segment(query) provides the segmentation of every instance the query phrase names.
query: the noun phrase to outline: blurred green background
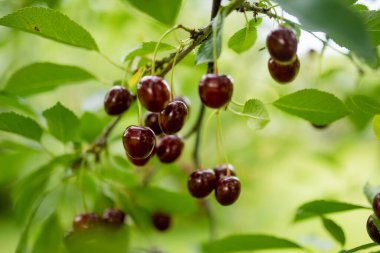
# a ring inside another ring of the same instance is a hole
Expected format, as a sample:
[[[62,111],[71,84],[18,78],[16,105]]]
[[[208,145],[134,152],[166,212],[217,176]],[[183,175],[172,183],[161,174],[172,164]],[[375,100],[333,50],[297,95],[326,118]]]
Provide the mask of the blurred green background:
[[[302,32],[298,54],[302,62],[299,77],[290,85],[281,86],[271,79],[266,66],[269,55],[266,50],[258,50],[265,46],[265,38],[269,31],[276,26],[275,22],[265,18],[263,24],[258,27],[258,39],[254,47],[240,56],[226,46],[228,38],[245,24],[243,16],[235,12],[226,19],[224,34],[224,49],[219,62],[219,72],[231,75],[235,79],[233,100],[243,102],[251,98],[258,98],[267,105],[271,119],[267,127],[259,131],[251,130],[246,120],[223,110],[221,116],[225,150],[241,181],[242,191],[239,199],[233,206],[225,207],[218,205],[213,196],[209,197],[212,211],[215,216],[218,237],[234,234],[253,233],[270,234],[291,239],[309,247],[316,252],[339,252],[340,246],[329,237],[317,219],[293,225],[292,219],[298,206],[305,202],[317,199],[332,199],[364,205],[368,204],[361,190],[366,182],[380,183],[380,149],[371,127],[371,119],[345,118],[322,130],[315,129],[307,122],[278,111],[270,104],[282,95],[306,88],[316,88],[332,92],[343,100],[352,93],[359,90],[364,93],[380,95],[380,71],[369,70],[359,81],[356,69],[348,59],[330,50],[320,59],[319,54],[322,44]],[[86,111],[94,112],[103,120],[108,122],[111,118],[103,112],[103,97],[114,81],[121,79],[124,74],[95,53],[57,43],[11,29],[0,27],[0,89],[13,72],[21,67],[36,62],[49,62],[80,66],[97,76],[102,81],[90,81],[60,88],[53,91],[26,98],[25,103],[30,105],[41,117],[41,112],[59,101],[80,116]],[[156,41],[169,28],[162,25],[119,0],[61,0],[54,6],[87,29],[93,35],[102,51],[117,62],[121,62],[123,55],[143,41]],[[29,148],[31,144],[16,136],[3,132],[0,135],[0,252],[14,252],[22,227],[15,217],[12,207],[11,193],[18,178],[48,161],[48,156]],[[167,252],[198,252],[200,245],[208,239],[208,218],[199,210],[190,214],[174,216],[173,227],[167,233],[159,233],[151,229],[143,233],[131,227],[131,247],[159,248]],[[205,72],[205,65],[193,67],[194,53],[175,68],[174,81],[177,95],[187,95],[192,101],[191,114],[183,133],[187,132],[195,120],[200,103],[197,92],[198,81]],[[159,170],[151,184],[187,194],[186,183],[187,174],[180,171],[195,170],[191,157],[194,137],[186,141],[186,149],[176,166],[159,165],[155,159],[150,166],[159,166]],[[346,231],[348,249],[371,241],[364,228],[370,212],[366,210],[330,216]],[[201,27],[208,23],[211,1],[194,0],[184,1],[177,22],[191,28]],[[222,161],[218,158],[215,140],[215,120],[211,120],[204,135],[201,153],[204,166],[211,168]],[[126,126],[137,123],[137,109],[134,105],[111,135],[110,153],[124,155],[119,137]],[[0,16],[32,4],[47,6],[42,2],[6,0],[0,2]],[[55,154],[62,154],[66,149],[50,137],[43,138],[43,145]],[[186,38],[186,34],[179,31],[165,41],[173,45],[178,45],[178,41]],[[24,143],[25,148],[13,152],[12,142]],[[76,206],[71,208],[71,216],[83,211]],[[128,166],[138,176],[142,170]],[[9,111],[7,105],[1,104],[0,111]],[[64,223],[68,231],[71,225],[68,221]]]

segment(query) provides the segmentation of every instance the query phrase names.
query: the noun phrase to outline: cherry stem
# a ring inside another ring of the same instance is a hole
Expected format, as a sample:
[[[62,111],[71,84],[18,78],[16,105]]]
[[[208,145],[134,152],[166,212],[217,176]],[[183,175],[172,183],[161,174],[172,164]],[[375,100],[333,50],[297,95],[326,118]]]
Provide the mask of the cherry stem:
[[[183,28],[181,25],[175,25],[175,26],[166,31],[160,38],[156,45],[153,56],[152,60],[151,75],[153,76],[155,73],[155,63],[158,50],[160,44],[166,36],[170,34],[172,32],[176,30],[176,29]]]
[[[208,128],[210,124],[209,124],[214,115],[219,111],[213,111],[208,117],[206,121],[204,129],[202,131],[203,136],[206,136]],[[201,146],[202,150],[204,150],[205,140],[203,140]],[[203,153],[202,160],[203,161],[204,161],[203,156],[204,158],[204,154]],[[198,130],[199,135],[201,131],[202,130]]]
[[[173,100],[174,94],[174,67],[175,67],[178,55],[182,48],[182,45],[180,45],[177,50],[175,56],[173,60],[171,75],[170,80],[170,87],[171,91],[170,96],[170,100]]]
[[[142,110],[140,101],[141,100],[137,99],[138,113],[138,122],[139,126],[143,126],[142,114]]]
[[[88,211],[88,206],[85,199],[85,195],[83,179],[85,171],[85,165],[86,159],[82,158],[82,159],[80,163],[79,172],[79,176],[77,179],[78,181],[81,194],[81,198],[82,206],[84,210],[85,213],[89,212]]]
[[[108,62],[112,65],[119,69],[123,70],[121,71],[126,71],[126,69],[122,66],[116,63],[110,58],[106,55],[99,51],[98,54],[101,56]]]
[[[218,112],[216,116],[217,120],[217,131],[218,137],[220,144],[221,148],[225,161],[228,166],[229,163],[227,153],[225,151],[224,147],[223,138],[221,122],[219,111]],[[230,173],[230,171],[227,165],[227,172],[228,176]]]

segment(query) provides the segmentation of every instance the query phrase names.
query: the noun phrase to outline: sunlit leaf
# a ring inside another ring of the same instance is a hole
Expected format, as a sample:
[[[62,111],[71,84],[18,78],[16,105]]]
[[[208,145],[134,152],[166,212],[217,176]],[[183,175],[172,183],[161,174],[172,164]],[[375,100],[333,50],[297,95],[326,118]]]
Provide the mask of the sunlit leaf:
[[[376,115],[374,118],[373,123],[373,130],[377,139],[378,139],[379,142],[380,140],[380,115]]]
[[[253,234],[249,235],[232,235],[212,242],[208,244],[204,245],[202,252],[207,253],[219,253],[238,252],[242,252],[262,250],[283,250],[287,249],[298,250],[302,250],[302,247],[296,243],[285,239],[267,235],[262,235]]]
[[[365,113],[370,114],[380,114],[380,102],[374,98],[368,96],[362,95],[352,95],[354,96],[350,96],[349,99],[351,103],[351,105],[355,106],[358,109]]]
[[[282,97],[273,103],[279,109],[293,115],[304,119],[316,125],[327,125],[345,116],[349,113],[347,109],[341,100],[340,100],[332,94],[314,89],[304,89],[296,92]]]
[[[65,85],[73,84],[91,79],[95,79],[95,77],[84,69],[78,67],[51,63],[35,63],[24,67],[15,72],[6,83],[5,91],[17,95],[24,96],[31,95],[52,90],[58,87]]]
[[[1,25],[17,29],[60,42],[74,46],[98,51],[98,47],[92,36],[82,27],[63,14],[55,10],[46,8],[36,7],[27,7],[29,8],[24,8],[0,18],[0,25]]]
[[[20,111],[29,115],[34,115],[35,113],[32,108],[21,99],[14,95],[1,91],[0,94],[0,106],[3,108],[7,108],[14,109]]]
[[[234,113],[240,116],[247,117],[248,119],[248,125],[251,129],[256,130],[262,129],[263,128],[268,124],[270,120],[269,115],[264,104],[264,103],[257,99],[251,99],[247,101],[246,101],[244,105],[245,106],[240,106],[234,105],[230,102],[229,109]],[[232,109],[232,107],[238,107],[238,109]]]
[[[328,219],[324,217],[322,217],[322,222],[324,227],[335,240],[343,246],[344,245],[346,240],[345,235],[343,230],[340,226],[330,219]]]
[[[254,18],[250,21],[249,21],[248,25],[235,33],[229,40],[228,43],[228,47],[230,48],[237,53],[241,53],[248,50],[249,49],[255,44],[257,37],[257,31],[256,26],[260,24],[262,19],[261,18],[257,20],[257,23]]]
[[[20,135],[27,138],[37,141],[40,141],[43,131],[39,124],[30,118],[17,114],[13,112],[7,112],[3,113],[0,113],[0,130]]]
[[[80,122],[76,115],[71,111],[58,102],[56,105],[51,108],[44,111],[43,114],[48,124],[48,128],[53,136],[65,143],[74,140],[79,130]]]
[[[151,42],[144,42],[135,48],[128,52],[124,58],[124,61],[128,61],[138,56],[143,57],[141,56],[145,56],[149,54],[153,54],[157,45],[157,42]],[[175,47],[170,45],[166,43],[163,43],[161,42],[158,47],[157,52],[172,50],[176,49],[175,48]]]

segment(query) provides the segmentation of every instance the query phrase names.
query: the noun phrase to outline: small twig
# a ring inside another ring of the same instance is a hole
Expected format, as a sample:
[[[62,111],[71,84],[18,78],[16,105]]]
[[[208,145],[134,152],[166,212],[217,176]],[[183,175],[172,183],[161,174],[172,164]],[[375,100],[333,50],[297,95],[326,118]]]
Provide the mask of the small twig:
[[[107,61],[112,65],[119,69],[123,70],[121,71],[126,71],[126,69],[122,66],[116,63],[111,59],[107,56],[101,52],[98,52],[99,54],[100,55]]]

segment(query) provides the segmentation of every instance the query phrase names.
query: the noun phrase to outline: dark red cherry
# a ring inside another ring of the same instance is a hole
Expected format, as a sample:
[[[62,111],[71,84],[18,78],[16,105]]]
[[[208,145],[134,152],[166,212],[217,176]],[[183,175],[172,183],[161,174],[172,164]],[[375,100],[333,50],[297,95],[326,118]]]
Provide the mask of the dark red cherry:
[[[104,108],[106,112],[110,115],[119,115],[129,109],[134,99],[133,96],[128,90],[121,86],[113,86],[107,93],[105,97],[104,104]]]
[[[155,146],[156,141],[154,133],[150,128],[138,126],[128,126],[124,132],[123,137],[123,142],[124,148],[129,156],[135,159],[143,159],[148,157],[152,152]]]
[[[74,231],[79,231],[83,230],[92,229],[100,226],[101,222],[101,218],[97,214],[93,213],[85,213],[83,214],[78,215],[74,218],[73,225]]]
[[[200,81],[198,90],[199,92],[200,98],[203,104],[211,108],[220,108],[228,104],[231,99],[233,92],[233,81],[231,77],[225,75],[211,74],[205,74]]]
[[[186,106],[188,111],[188,114],[190,114],[191,101],[190,101],[188,97],[184,96],[175,96],[172,101],[180,101],[184,103],[185,103]]]
[[[216,183],[216,179],[214,171],[210,169],[205,169],[207,170],[197,170],[195,171],[189,176],[188,181],[188,189],[192,196],[196,198],[201,198],[205,197],[211,193],[215,187]]]
[[[297,46],[298,42],[295,34],[292,30],[281,25],[280,27],[270,32],[270,33],[267,37],[266,44],[269,52],[272,58],[279,62],[291,62],[293,61],[297,51]]]
[[[166,134],[174,134],[181,130],[184,124],[188,114],[187,108],[185,104],[186,103],[184,103],[180,101],[173,101],[168,104],[166,108],[160,112],[159,117],[159,124],[162,131]]]
[[[227,176],[220,178],[217,182],[215,189],[215,196],[217,200],[220,204],[225,206],[233,204],[238,198],[240,194],[240,189],[241,187],[240,182],[238,178],[234,176]]]
[[[374,198],[372,202],[372,206],[374,213],[379,220],[380,214],[380,193],[377,193]]]
[[[160,212],[157,212],[153,214],[151,218],[153,223],[154,227],[160,231],[164,231],[168,229],[170,227],[171,223],[171,218],[168,214]]]
[[[159,115],[158,113],[148,112],[145,114],[144,123],[145,121],[145,126],[151,128],[154,132],[156,135],[160,135],[162,132],[162,131],[159,124]]]
[[[294,80],[298,74],[300,67],[300,63],[298,57],[290,64],[284,64],[286,65],[277,62],[271,58],[269,59],[268,64],[268,68],[271,75],[274,80],[281,84],[285,84],[290,82]]]
[[[181,155],[184,145],[184,143],[181,138],[175,135],[167,135],[159,139],[157,146],[157,156],[160,161],[164,163],[169,163],[173,162]]]
[[[155,146],[152,152],[148,157],[141,159],[136,159],[131,157],[127,154],[126,154],[129,161],[136,166],[140,166],[138,167],[145,166],[147,164],[154,155],[156,152],[156,148]]]
[[[371,239],[375,242],[379,244],[380,244],[380,233],[378,229],[375,224],[375,222],[380,223],[375,216],[376,215],[370,215],[367,221],[366,228],[367,228],[367,232]]]
[[[137,88],[137,94],[140,101],[143,106],[148,110],[154,112],[159,112],[165,108],[169,102],[170,98],[170,90],[168,85],[165,80],[160,77],[156,76],[144,76],[140,81]]]
[[[108,208],[110,209],[106,209],[103,214],[103,221],[108,225],[116,226],[117,227],[121,226],[124,222],[125,218],[125,213],[122,211],[118,209],[112,208]]]
[[[213,169],[216,177],[216,182],[221,178],[225,176],[227,176],[227,165],[230,172],[229,176],[235,176],[234,167],[230,164],[221,164]]]

